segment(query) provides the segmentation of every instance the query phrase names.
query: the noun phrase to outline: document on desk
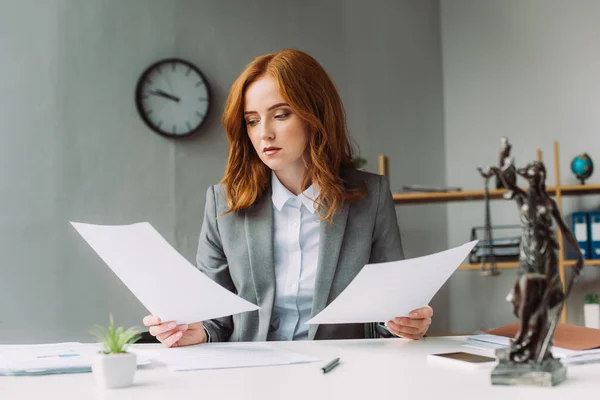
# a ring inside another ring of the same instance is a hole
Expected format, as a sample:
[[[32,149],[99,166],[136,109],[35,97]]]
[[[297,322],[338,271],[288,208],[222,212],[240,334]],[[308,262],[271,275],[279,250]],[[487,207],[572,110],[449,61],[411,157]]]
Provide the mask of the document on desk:
[[[339,296],[318,314],[308,321],[307,324],[362,323],[371,322],[385,322],[395,317],[408,316],[412,310],[426,306],[437,292],[468,255],[478,241],[476,240],[448,250],[421,257],[399,261],[365,265],[362,269]]]
[[[73,226],[101,258],[151,313],[158,316],[164,321],[174,320],[178,323],[188,323],[226,316],[258,309],[258,307],[224,288],[206,276],[183,257],[147,222],[128,225],[107,226],[70,222]]]
[[[321,359],[285,349],[281,349],[268,344],[244,342],[240,343],[214,343],[178,348],[163,348],[158,351],[157,358],[173,371],[251,367],[293,364],[316,362]]]
[[[73,373],[90,372],[93,361],[98,357],[98,353],[102,348],[102,344],[96,343],[87,343],[70,342],[66,343],[35,344],[31,345],[0,345],[0,376],[5,375],[39,375]],[[151,363],[151,358],[141,353],[137,358],[137,366]]]

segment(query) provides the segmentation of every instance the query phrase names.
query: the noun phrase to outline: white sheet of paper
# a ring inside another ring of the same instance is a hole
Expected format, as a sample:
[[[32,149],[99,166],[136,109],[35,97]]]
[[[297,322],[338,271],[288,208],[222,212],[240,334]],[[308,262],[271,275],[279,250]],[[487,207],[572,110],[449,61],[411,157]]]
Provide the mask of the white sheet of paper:
[[[177,371],[209,369],[214,369],[279,365],[315,362],[318,358],[298,353],[285,349],[280,349],[264,343],[213,343],[194,346],[175,348],[163,348],[158,351],[158,359],[167,365],[170,370]]]
[[[87,242],[147,309],[154,315],[158,316],[164,321],[174,320],[178,323],[188,323],[226,316],[258,309],[258,307],[224,288],[206,276],[183,257],[147,222],[128,225],[107,226],[70,222]]]
[[[365,265],[343,292],[330,304],[318,314],[308,321],[307,324],[358,323],[375,322],[385,322],[396,317],[407,316],[412,310],[426,306],[437,292],[468,255],[477,242],[476,240],[448,250],[421,257],[399,261]]]

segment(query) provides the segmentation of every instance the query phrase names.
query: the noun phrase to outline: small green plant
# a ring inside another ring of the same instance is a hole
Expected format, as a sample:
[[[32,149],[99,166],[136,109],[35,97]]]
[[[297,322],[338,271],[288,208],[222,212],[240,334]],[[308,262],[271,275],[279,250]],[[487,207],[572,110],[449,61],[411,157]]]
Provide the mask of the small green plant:
[[[133,328],[129,328],[126,330],[122,327],[115,328],[113,316],[111,312],[109,326],[105,327],[97,325],[91,330],[91,334],[95,336],[104,347],[103,354],[115,354],[126,353],[126,346],[139,340],[141,336],[137,329]]]
[[[359,169],[361,168],[367,164],[367,160],[363,158],[359,157],[352,159],[353,168],[354,167],[355,169]]]
[[[584,303],[587,304],[600,304],[600,301],[598,293],[586,293],[584,299]]]

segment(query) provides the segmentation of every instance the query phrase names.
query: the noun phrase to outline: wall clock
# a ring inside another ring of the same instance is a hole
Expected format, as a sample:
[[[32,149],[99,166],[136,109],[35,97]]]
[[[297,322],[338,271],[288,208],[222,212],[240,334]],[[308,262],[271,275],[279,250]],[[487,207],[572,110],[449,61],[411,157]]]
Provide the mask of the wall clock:
[[[135,99],[137,110],[145,124],[156,133],[169,137],[182,137],[187,136],[198,131],[206,119],[210,104],[210,91],[205,77],[197,67],[188,61],[176,58],[162,59],[148,67],[141,75],[136,86]]]

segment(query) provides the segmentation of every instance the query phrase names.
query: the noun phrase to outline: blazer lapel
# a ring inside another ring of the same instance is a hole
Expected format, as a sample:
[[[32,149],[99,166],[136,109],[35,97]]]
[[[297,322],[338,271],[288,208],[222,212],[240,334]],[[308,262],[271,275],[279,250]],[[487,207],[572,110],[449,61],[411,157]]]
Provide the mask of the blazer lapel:
[[[250,270],[256,290],[259,309],[259,319],[258,336],[255,340],[266,341],[269,329],[274,301],[275,291],[275,281],[273,239],[273,215],[271,197],[271,191],[267,190],[259,201],[250,209],[245,212],[245,232],[247,241],[250,266]]]
[[[348,213],[349,206],[348,202],[344,202],[340,211],[334,216],[333,223],[321,222],[320,229],[320,243],[315,286],[315,293],[313,301],[311,317],[313,317],[324,309],[328,301],[332,284],[337,267],[340,251],[342,245]],[[319,325],[309,325],[309,338],[313,340]]]

